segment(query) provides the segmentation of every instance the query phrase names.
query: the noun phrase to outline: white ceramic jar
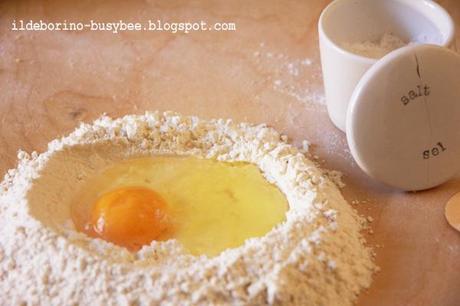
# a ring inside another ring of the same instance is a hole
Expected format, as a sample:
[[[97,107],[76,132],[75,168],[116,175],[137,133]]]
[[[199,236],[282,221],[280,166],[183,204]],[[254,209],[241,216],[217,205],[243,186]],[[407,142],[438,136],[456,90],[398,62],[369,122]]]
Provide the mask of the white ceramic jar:
[[[346,43],[356,43],[375,40],[387,33],[391,33],[405,40],[422,44],[433,44],[446,47],[455,48],[455,25],[448,13],[440,6],[431,0],[335,0],[322,13],[319,22],[319,37],[322,67],[327,106],[329,115],[333,123],[340,129],[345,132],[346,124],[346,117],[348,105],[356,86],[366,71],[376,63],[379,59],[368,58],[348,51],[341,46]]]

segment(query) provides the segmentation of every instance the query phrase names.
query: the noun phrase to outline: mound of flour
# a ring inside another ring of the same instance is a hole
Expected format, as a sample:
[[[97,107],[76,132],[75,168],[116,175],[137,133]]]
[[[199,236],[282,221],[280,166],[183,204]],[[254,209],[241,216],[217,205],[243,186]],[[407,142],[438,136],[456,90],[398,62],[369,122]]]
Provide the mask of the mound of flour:
[[[278,133],[264,125],[236,124],[229,120],[201,120],[195,117],[186,117],[173,113],[148,113],[140,116],[128,116],[114,120],[104,116],[91,124],[83,124],[69,136],[52,141],[42,154],[18,152],[19,163],[16,169],[9,170],[0,186],[0,288],[2,304],[105,305],[119,304],[126,305],[234,305],[352,305],[361,290],[369,286],[374,268],[371,253],[360,234],[362,220],[343,198],[336,186],[310,161],[294,147],[286,143]],[[226,250],[216,257],[196,256],[188,255],[176,241],[155,242],[136,253],[131,253],[120,247],[98,239],[93,239],[75,231],[70,220],[69,206],[75,191],[85,179],[107,166],[125,158],[155,154],[178,154],[229,161],[244,161],[256,164],[268,180],[277,185],[286,196],[289,206],[285,221],[274,228],[265,237],[249,239],[241,247]]]

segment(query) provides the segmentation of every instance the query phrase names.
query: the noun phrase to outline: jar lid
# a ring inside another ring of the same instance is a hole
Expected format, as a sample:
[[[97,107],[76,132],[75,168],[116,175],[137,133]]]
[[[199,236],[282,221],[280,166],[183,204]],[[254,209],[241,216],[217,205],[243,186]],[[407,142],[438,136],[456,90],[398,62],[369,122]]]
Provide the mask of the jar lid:
[[[448,49],[432,45],[410,45],[387,54],[368,70],[358,84],[351,98],[348,110],[346,132],[351,153],[362,170],[372,177],[388,185],[409,191],[424,190],[440,185],[455,176],[460,169],[460,55]]]

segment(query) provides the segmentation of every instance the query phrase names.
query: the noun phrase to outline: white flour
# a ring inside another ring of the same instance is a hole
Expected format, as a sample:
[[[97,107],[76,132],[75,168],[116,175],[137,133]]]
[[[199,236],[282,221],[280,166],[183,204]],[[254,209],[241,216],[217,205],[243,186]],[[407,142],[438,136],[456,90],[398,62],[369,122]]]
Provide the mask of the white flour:
[[[19,152],[19,166],[9,171],[1,185],[0,202],[0,304],[85,305],[242,305],[352,305],[360,291],[370,285],[375,265],[360,233],[362,220],[348,204],[334,185],[308,160],[294,147],[284,142],[276,131],[261,125],[237,124],[224,120],[206,121],[170,113],[148,113],[141,116],[128,116],[115,120],[103,116],[92,124],[84,124],[68,136],[50,143],[47,151],[42,154]],[[247,161],[257,164],[268,180],[276,184],[287,197],[289,204],[286,220],[263,237],[247,240],[243,246],[227,250],[214,258],[189,256],[176,241],[154,242],[134,255],[122,248],[98,239],[92,239],[73,230],[69,208],[72,195],[85,179],[109,165],[124,158],[153,154],[188,154],[203,158],[214,158],[225,161]]]
[[[314,65],[313,59],[309,58],[292,58],[285,54],[271,51],[264,43],[260,43],[258,51],[255,51],[253,54],[259,69],[272,76],[269,80],[272,84],[272,89],[279,93],[293,98],[307,106],[321,106],[325,105],[325,98],[323,90],[321,86],[319,86],[321,78],[321,72],[318,65]]]
[[[343,43],[342,46],[345,49],[353,53],[363,56],[377,59],[382,57],[391,52],[404,46],[409,44],[399,37],[393,34],[389,33],[385,33],[379,40],[374,41],[370,41],[347,43]]]

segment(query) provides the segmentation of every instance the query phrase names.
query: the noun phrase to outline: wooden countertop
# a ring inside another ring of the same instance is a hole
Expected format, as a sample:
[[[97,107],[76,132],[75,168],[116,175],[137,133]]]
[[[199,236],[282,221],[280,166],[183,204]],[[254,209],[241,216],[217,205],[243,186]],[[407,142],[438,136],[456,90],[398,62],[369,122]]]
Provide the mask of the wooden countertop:
[[[381,268],[371,288],[360,296],[359,305],[460,305],[460,235],[448,226],[443,215],[444,206],[449,197],[460,190],[460,178],[435,189],[418,193],[400,193],[387,188],[367,178],[354,163],[348,151],[344,134],[333,127],[328,118],[324,104],[317,37],[317,19],[328,0],[290,1],[178,1],[105,1],[103,5],[88,1],[37,1],[3,1],[0,5],[0,169],[2,173],[15,166],[17,149],[44,151],[47,142],[71,131],[82,121],[90,121],[105,113],[115,116],[152,110],[171,110],[208,118],[229,118],[256,123],[267,123],[289,136],[296,145],[306,138],[314,144],[314,150],[325,167],[342,171],[347,185],[343,190],[345,197],[363,214],[372,216],[372,234],[367,234],[369,243],[377,248],[377,261]],[[235,32],[219,32],[213,31],[176,34],[165,32],[125,32],[117,34],[98,32],[16,32],[10,30],[12,19],[59,21],[119,20],[141,22],[158,19],[174,22],[188,21],[233,22],[238,26]],[[456,0],[442,0],[441,4],[446,7],[460,24],[460,2]]]

